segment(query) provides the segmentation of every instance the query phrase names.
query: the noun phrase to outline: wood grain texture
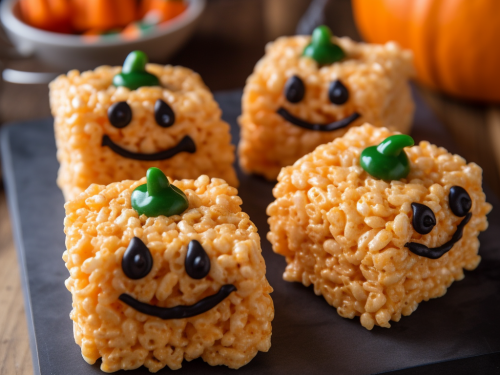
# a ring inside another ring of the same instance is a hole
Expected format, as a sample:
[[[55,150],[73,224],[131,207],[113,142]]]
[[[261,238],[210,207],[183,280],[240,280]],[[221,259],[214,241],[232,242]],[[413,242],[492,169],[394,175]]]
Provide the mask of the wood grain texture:
[[[488,106],[463,102],[429,90],[424,88],[420,88],[420,92],[426,101],[450,133],[458,146],[461,155],[469,162],[474,162],[483,168],[483,181],[487,184],[499,195],[500,193],[500,181],[499,166],[500,159],[497,159],[497,155],[500,151],[500,137],[492,138],[492,129],[500,134],[500,124],[494,110],[492,113]]]
[[[490,142],[493,148],[496,163],[497,171],[500,175],[500,106],[492,106],[487,110],[486,117],[487,125],[489,133],[490,138]]]
[[[32,362],[22,294],[19,269],[13,241],[10,222],[8,219],[8,212],[4,192],[0,191],[0,198],[0,307],[0,375],[26,375],[33,374]]]

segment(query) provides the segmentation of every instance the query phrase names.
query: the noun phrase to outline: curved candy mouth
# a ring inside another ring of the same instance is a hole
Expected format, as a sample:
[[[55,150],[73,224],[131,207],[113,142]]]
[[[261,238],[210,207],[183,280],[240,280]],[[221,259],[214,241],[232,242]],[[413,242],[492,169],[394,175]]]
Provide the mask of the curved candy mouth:
[[[308,122],[298,118],[293,115],[284,108],[280,107],[277,111],[278,114],[287,121],[296,126],[310,130],[321,131],[327,132],[337,130],[346,127],[356,120],[362,115],[356,112],[343,119],[333,122],[326,124],[317,124]]]
[[[470,221],[472,214],[468,213],[458,226],[455,232],[450,240],[444,244],[438,247],[430,248],[425,245],[418,243],[412,242],[404,244],[410,251],[417,255],[432,259],[438,259],[446,253],[451,250],[455,243],[461,239],[463,235],[463,230],[466,224]]]
[[[102,139],[102,146],[108,146],[112,151],[121,156],[126,158],[144,161],[155,161],[168,159],[173,157],[179,153],[184,152],[192,153],[196,152],[196,146],[193,140],[190,136],[185,136],[177,145],[173,147],[160,152],[148,154],[131,152],[114,143],[108,135],[104,135]]]
[[[233,284],[227,284],[222,286],[216,294],[206,297],[193,305],[185,306],[178,306],[170,308],[155,306],[145,303],[139,301],[127,294],[122,294],[118,297],[121,301],[130,306],[141,313],[148,315],[157,317],[164,320],[171,319],[179,319],[192,317],[203,313],[211,309],[217,305],[230,295],[232,292],[238,290]]]

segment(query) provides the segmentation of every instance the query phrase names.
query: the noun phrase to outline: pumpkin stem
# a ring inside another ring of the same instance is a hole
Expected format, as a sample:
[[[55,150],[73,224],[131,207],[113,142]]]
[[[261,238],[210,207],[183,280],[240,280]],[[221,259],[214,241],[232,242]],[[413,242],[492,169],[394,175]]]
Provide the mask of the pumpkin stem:
[[[160,86],[160,82],[156,76],[146,71],[145,68],[148,61],[147,55],[141,51],[132,51],[126,58],[121,73],[119,73],[113,77],[113,85],[118,87],[123,86],[133,90],[143,86]]]
[[[148,169],[146,176],[147,182],[135,188],[131,195],[131,207],[140,215],[144,214],[148,217],[156,217],[162,215],[166,216],[179,215],[183,213],[189,206],[189,200],[183,191],[174,185],[169,183],[168,179],[160,169],[152,167]]]
[[[303,55],[312,58],[321,65],[329,64],[340,61],[346,57],[346,55],[342,48],[331,41],[332,35],[332,31],[325,25],[323,25],[318,27],[313,31],[311,43],[303,50]]]
[[[321,25],[314,30],[312,36],[312,44],[315,46],[327,46],[331,44],[332,33],[330,29],[330,28],[325,25]]]
[[[148,61],[147,55],[143,52],[137,50],[130,53],[126,58],[123,65],[122,72],[128,74],[134,72],[145,72],[145,67]]]
[[[158,195],[166,189],[170,189],[170,184],[167,177],[165,175],[160,169],[153,167],[147,170],[146,179],[147,177],[147,190],[149,195],[153,196]]]
[[[399,180],[407,177],[410,171],[410,163],[404,147],[414,146],[414,141],[411,136],[399,134],[391,136],[382,141],[379,145],[367,147],[362,151],[360,159],[360,164],[364,170],[372,176],[376,178],[387,180]]]
[[[399,134],[388,137],[377,146],[377,151],[382,154],[388,156],[398,156],[402,152],[405,147],[413,146],[414,142],[413,138],[407,135]]]

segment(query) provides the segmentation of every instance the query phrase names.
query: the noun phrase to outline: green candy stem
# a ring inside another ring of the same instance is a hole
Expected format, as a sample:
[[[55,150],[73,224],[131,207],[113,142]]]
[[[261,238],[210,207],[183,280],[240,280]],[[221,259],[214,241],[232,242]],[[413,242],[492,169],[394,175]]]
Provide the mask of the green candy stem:
[[[118,87],[123,86],[133,90],[143,86],[160,86],[159,80],[155,75],[148,73],[145,69],[148,59],[145,53],[141,51],[132,51],[127,57],[123,65],[122,72],[113,77],[113,85]]]
[[[147,190],[148,194],[152,196],[156,196],[160,195],[164,191],[170,188],[170,183],[167,177],[163,173],[160,169],[156,168],[150,168],[147,172]]]
[[[364,170],[374,177],[386,180],[399,180],[407,177],[410,171],[410,162],[403,147],[409,147],[414,145],[413,137],[401,134],[388,137],[378,145],[369,147],[362,151],[360,159],[360,164]]]
[[[331,40],[332,36],[331,30],[327,26],[323,25],[318,27],[313,31],[311,43],[303,50],[303,55],[314,59],[318,64],[323,65],[329,64],[340,61],[347,56],[340,46],[333,44]]]
[[[124,62],[122,70],[123,73],[128,74],[134,72],[141,72],[145,71],[145,69],[148,59],[145,53],[141,51],[133,51],[127,56]]]
[[[166,216],[179,215],[188,208],[189,202],[184,192],[175,186],[170,184],[164,173],[160,169],[152,167],[148,169],[146,177],[147,183],[139,186],[132,192],[131,199],[132,208],[137,211],[139,215],[145,214],[148,217],[156,217],[162,215]]]

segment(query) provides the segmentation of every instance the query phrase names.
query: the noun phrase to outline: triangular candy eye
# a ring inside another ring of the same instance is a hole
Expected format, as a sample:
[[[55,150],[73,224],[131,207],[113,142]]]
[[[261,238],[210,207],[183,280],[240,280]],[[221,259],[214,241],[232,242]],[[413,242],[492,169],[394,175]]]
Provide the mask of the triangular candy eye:
[[[450,188],[449,199],[449,204],[450,208],[454,215],[460,217],[465,217],[470,210],[472,206],[472,202],[470,197],[466,190],[459,186],[454,186]]]
[[[155,120],[158,125],[165,128],[172,126],[175,122],[175,114],[172,109],[164,100],[158,99],[155,104],[154,111]]]
[[[305,94],[305,86],[301,78],[295,75],[294,75],[286,82],[284,91],[287,101],[291,103],[296,103],[300,102],[303,98]]]
[[[207,254],[201,244],[197,240],[193,240],[189,242],[187,254],[185,261],[185,268],[187,273],[191,278],[196,279],[201,279],[207,276],[209,272],[211,267],[210,260]]]
[[[153,258],[147,246],[137,237],[133,237],[124,254],[122,260],[122,270],[128,278],[135,280],[143,278],[148,275],[152,268],[153,264]]]
[[[335,80],[337,81],[332,82],[329,88],[328,96],[332,104],[341,105],[347,102],[349,98],[349,92],[347,88],[340,80]]]
[[[412,225],[415,230],[420,234],[424,235],[430,233],[436,224],[436,219],[434,213],[430,208],[423,204],[417,203],[411,203],[413,214]]]
[[[117,128],[123,128],[127,126],[131,122],[132,118],[132,111],[130,107],[127,102],[123,101],[121,102],[117,102],[110,106],[107,112],[109,121],[113,127]]]

